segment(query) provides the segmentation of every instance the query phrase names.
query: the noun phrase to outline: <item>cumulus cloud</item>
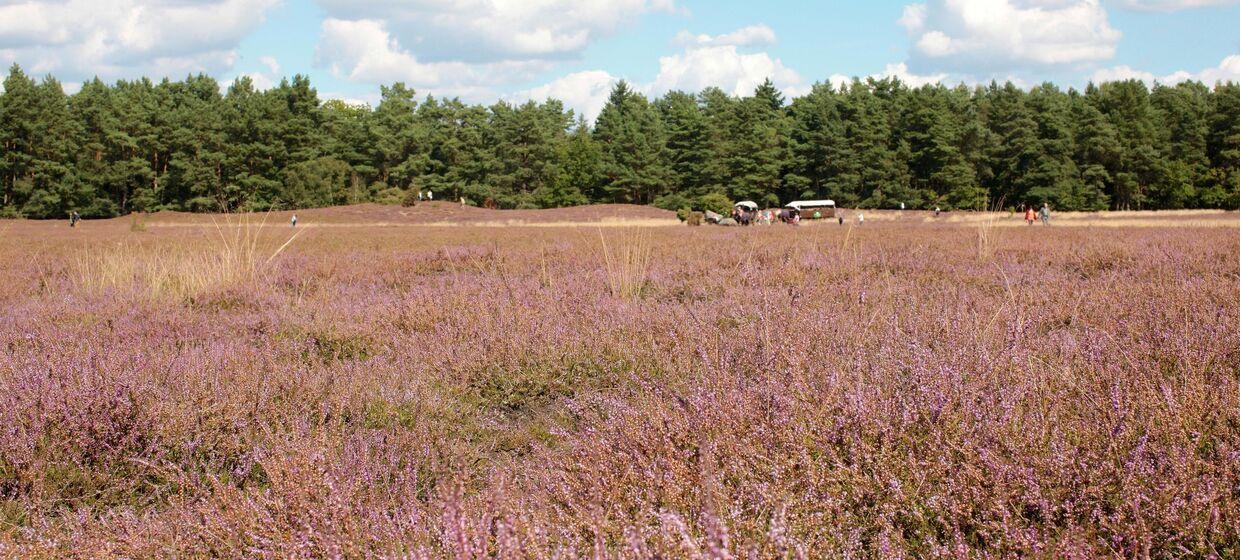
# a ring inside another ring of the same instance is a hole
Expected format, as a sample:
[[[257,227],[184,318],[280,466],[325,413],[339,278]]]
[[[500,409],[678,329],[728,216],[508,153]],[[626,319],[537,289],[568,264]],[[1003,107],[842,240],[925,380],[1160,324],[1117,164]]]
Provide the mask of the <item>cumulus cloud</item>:
[[[976,75],[1021,68],[1042,68],[1093,63],[1112,59],[1122,34],[1110,25],[1107,13],[1098,0],[932,0],[925,3],[906,6],[898,23],[907,31],[914,45],[910,66],[920,71],[949,72]]]
[[[1125,0],[1120,3],[1127,8],[1141,11],[1170,12],[1188,9],[1233,5],[1240,4],[1240,0]]]
[[[557,79],[544,85],[515,93],[507,98],[512,101],[558,99],[588,120],[593,121],[605,105],[611,91],[621,79],[605,71],[594,70],[573,73]]]
[[[699,47],[714,46],[766,46],[773,45],[776,41],[775,32],[768,26],[761,24],[745,27],[733,32],[717,36],[713,36],[702,34],[695,35],[683,29],[674,39],[673,43],[680,46],[695,46]]]
[[[719,87],[728,94],[740,96],[751,94],[768,77],[788,96],[804,94],[809,89],[800,75],[766,52],[745,53],[738,48],[742,45],[770,44],[775,41],[774,32],[764,26],[750,26],[732,33],[715,37],[682,33],[676,41],[684,47],[679,53],[659,58],[659,69],[654,79],[648,82],[632,83],[634,89],[650,96],[657,96],[672,90],[698,92],[708,87]],[[592,120],[604,106],[612,88],[621,78],[600,70],[572,74],[535,88],[515,93],[510,98],[515,100],[555,98]]]
[[[673,0],[551,0],[527,1],[503,0],[417,0],[359,3],[352,0],[318,0],[330,18],[345,20],[382,20],[393,39],[425,61],[492,62],[502,60],[526,60],[534,58],[561,58],[578,54],[594,41],[611,33],[618,27],[646,13],[674,10]]]
[[[880,78],[886,78],[893,77],[897,78],[902,82],[912,87],[919,87],[923,85],[935,84],[947,81],[948,75],[943,73],[927,75],[919,75],[914,73],[909,70],[907,64],[903,63],[887,64],[883,72],[873,75],[873,77]]]
[[[332,91],[324,92],[320,91],[317,96],[323,101],[332,100],[338,100],[348,105],[355,106],[364,106],[373,107],[377,106],[381,99],[378,93],[372,93],[361,95],[355,95]]]
[[[674,0],[549,0],[527,1],[505,0],[393,0],[359,3],[349,0],[317,0],[327,13],[315,60],[338,77],[364,83],[388,83],[399,80],[441,95],[459,95],[467,100],[493,97],[497,85],[523,82],[565,60],[578,56],[587,46],[646,13],[675,11]]]
[[[753,53],[742,53],[733,45],[689,48],[675,55],[659,58],[659,73],[647,89],[654,95],[672,90],[699,91],[707,87],[716,86],[733,95],[747,95],[766,79],[770,79],[783,89],[795,89],[803,83],[799,74],[765,52]]]
[[[329,18],[322,23],[322,33],[316,52],[316,60],[320,65],[327,66],[334,75],[353,81],[367,83],[387,83],[403,81],[417,88],[430,89],[441,95],[459,96],[469,100],[480,100],[494,96],[490,86],[531,79],[535,73],[549,69],[549,62],[541,60],[506,60],[484,63],[471,63],[459,61],[424,62],[403,47],[387,29],[384,22],[376,20],[344,20]]]
[[[1137,70],[1125,65],[1097,70],[1091,75],[1091,80],[1097,83],[1133,79],[1141,80],[1149,84],[1160,83],[1166,85],[1172,85],[1187,81],[1200,81],[1208,85],[1212,85],[1218,82],[1233,82],[1240,83],[1240,55],[1232,55],[1227,57],[1217,66],[1196,72],[1180,71],[1161,76],[1156,75],[1150,72]]]
[[[52,73],[68,79],[82,79],[97,75],[108,79],[141,76],[178,76],[194,72],[217,73],[231,68],[237,58],[236,49],[241,40],[263,22],[266,14],[280,0],[47,0],[20,2],[0,2],[0,63],[20,63],[32,74]]]
[[[260,63],[267,67],[272,75],[279,75],[281,70],[281,66],[276,58],[272,56],[263,56],[259,58]]]

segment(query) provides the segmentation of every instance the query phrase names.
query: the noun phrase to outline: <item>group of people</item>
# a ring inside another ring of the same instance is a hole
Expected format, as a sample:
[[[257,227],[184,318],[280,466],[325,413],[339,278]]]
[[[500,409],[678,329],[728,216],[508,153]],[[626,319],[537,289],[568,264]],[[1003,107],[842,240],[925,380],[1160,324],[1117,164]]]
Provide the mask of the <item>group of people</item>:
[[[794,208],[755,210],[750,210],[740,207],[735,207],[730,216],[737,225],[747,226],[752,225],[770,225],[777,222],[792,225],[799,225],[802,217],[800,211]],[[841,227],[846,222],[843,213],[837,212],[835,217]],[[865,223],[864,213],[858,212],[855,218],[859,226]],[[821,210],[815,210],[812,217],[816,220],[824,218]]]
[[[434,201],[433,195],[433,191],[429,190],[424,192],[420,190],[418,192],[418,202],[429,201]]]
[[[1040,220],[1045,225],[1049,225],[1050,216],[1050,212],[1048,204],[1044,203],[1039,211],[1035,211],[1033,206],[1027,206],[1024,214],[1024,218],[1028,225],[1033,225],[1035,221]]]
[[[738,224],[744,226],[748,226],[761,221],[761,215],[765,213],[763,212],[755,210],[751,210],[738,206],[733,208],[730,217]]]

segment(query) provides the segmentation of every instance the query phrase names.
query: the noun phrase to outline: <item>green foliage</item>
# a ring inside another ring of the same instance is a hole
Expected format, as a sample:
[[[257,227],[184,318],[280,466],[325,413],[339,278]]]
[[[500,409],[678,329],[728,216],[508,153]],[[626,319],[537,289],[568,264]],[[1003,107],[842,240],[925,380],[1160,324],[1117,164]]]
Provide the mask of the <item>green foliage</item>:
[[[832,198],[843,206],[972,209],[1048,202],[1057,210],[1139,209],[1209,207],[1240,209],[1240,85],[1222,82],[1212,88],[1196,82],[1150,88],[1135,79],[1064,91],[1048,83],[1024,91],[1009,83],[973,88],[932,85],[911,89],[895,78],[816,85],[807,95],[788,101],[768,79],[745,98],[711,87],[699,93],[671,92],[651,101],[624,82],[617,84],[593,127],[557,101],[468,105],[457,99],[418,98],[414,90],[400,83],[383,87],[378,107],[321,100],[307,77],[297,75],[261,92],[248,77],[239,78],[222,94],[214,78],[196,74],[181,80],[88,81],[70,97],[53,77],[33,79],[14,64],[0,94],[0,215],[61,219],[73,210],[89,218],[158,210],[209,211],[323,206],[367,202],[398,204],[420,191],[434,191],[438,200],[468,199],[507,208],[546,208],[605,202],[649,204],[675,211],[687,207],[730,211],[721,201],[750,199],[773,207],[796,198]]]
[[[652,204],[655,207],[667,210],[677,210],[693,206],[690,198],[679,192],[673,192],[661,196],[655,199]]]
[[[664,133],[658,113],[649,103],[645,96],[629,88],[626,82],[622,81],[617,84],[598,118],[593,136],[602,149],[601,168],[604,179],[600,193],[605,201],[648,204],[666,188],[669,173],[662,153],[665,142]]]
[[[726,216],[731,212],[734,204],[732,200],[722,193],[709,193],[698,198],[694,208],[704,211],[712,211]]]

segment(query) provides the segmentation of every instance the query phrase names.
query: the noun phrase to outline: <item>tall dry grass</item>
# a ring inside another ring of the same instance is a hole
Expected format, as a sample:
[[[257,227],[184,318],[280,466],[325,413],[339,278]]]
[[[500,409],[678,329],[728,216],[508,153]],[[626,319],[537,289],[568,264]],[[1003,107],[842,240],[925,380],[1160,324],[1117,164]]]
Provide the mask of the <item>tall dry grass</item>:
[[[1001,242],[1002,234],[999,228],[999,218],[993,215],[988,215],[985,219],[980,221],[974,226],[976,231],[976,257],[979,262],[987,262],[993,259]]]
[[[221,221],[213,218],[214,234],[205,241],[190,240],[168,245],[146,245],[126,241],[108,246],[82,250],[74,254],[71,267],[71,277],[76,287],[87,291],[98,292],[113,289],[132,289],[153,299],[188,298],[201,293],[251,280],[294,242],[304,230],[298,230],[286,238],[271,233],[266,214],[259,219],[247,214],[234,216],[226,215]]]
[[[647,285],[652,256],[653,244],[649,232],[641,228],[626,229],[612,235],[610,242],[600,226],[598,230],[608,288],[612,296],[625,299],[635,299],[640,298]]]

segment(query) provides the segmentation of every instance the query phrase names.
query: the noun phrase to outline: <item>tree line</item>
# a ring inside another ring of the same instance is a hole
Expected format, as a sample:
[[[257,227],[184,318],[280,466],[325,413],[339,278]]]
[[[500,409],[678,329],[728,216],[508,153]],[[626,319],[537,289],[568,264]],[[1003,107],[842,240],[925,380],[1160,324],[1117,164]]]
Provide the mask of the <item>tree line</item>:
[[[0,93],[0,217],[60,218],[74,210],[89,218],[159,210],[208,211],[312,207],[366,202],[399,203],[416,200],[418,191],[434,191],[437,198],[510,208],[555,207],[600,202],[651,204],[669,209],[698,208],[724,197],[775,206],[795,199],[832,198],[845,207],[977,209],[1047,203],[1060,210],[1240,208],[1240,84],[1148,86],[1137,80],[1090,84],[1082,91],[1045,84],[1026,90],[1011,84],[910,87],[894,78],[857,80],[841,86],[820,84],[790,102],[768,80],[747,97],[732,96],[715,87],[695,94],[673,91],[652,100],[621,81],[592,126],[556,100],[484,106],[431,97],[421,100],[402,83],[382,87],[377,107],[320,100],[308,77],[296,76],[262,92],[245,76],[225,90],[210,76],[194,75],[182,80],[89,81],[70,96],[53,76],[35,81],[14,64]]]

